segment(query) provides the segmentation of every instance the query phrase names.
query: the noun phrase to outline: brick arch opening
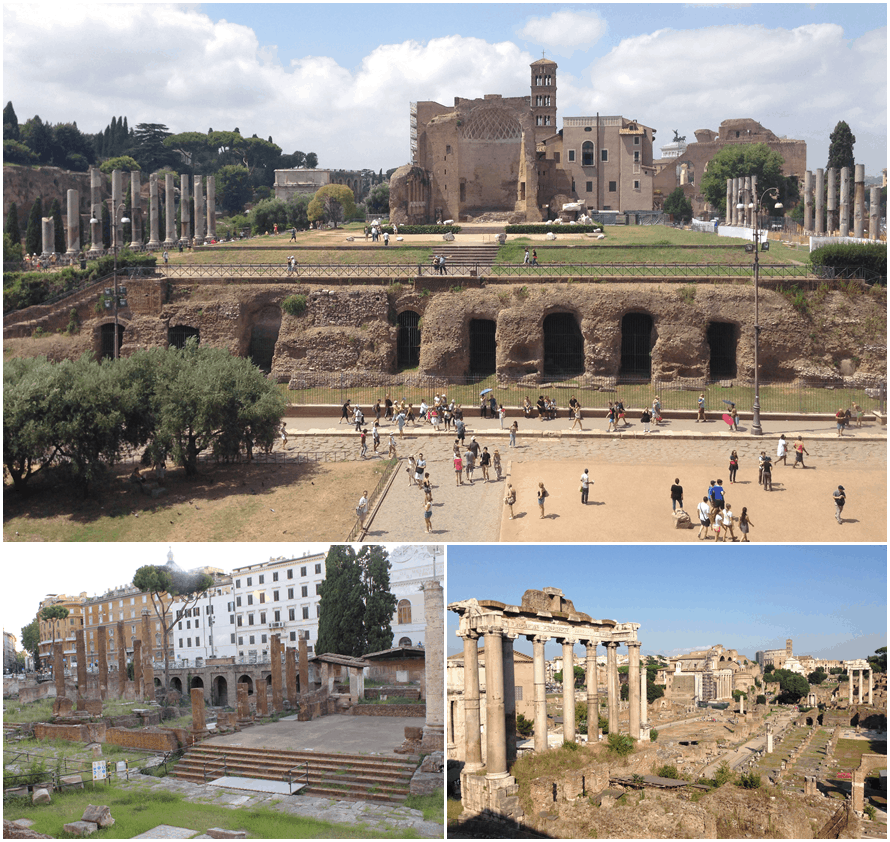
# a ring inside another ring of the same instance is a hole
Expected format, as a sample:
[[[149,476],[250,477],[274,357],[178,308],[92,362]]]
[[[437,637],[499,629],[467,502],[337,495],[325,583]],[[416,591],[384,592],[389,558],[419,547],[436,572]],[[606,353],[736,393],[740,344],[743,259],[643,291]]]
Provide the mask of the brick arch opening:
[[[546,316],[543,322],[544,344],[544,352],[543,375],[548,376],[564,377],[581,374],[585,371],[584,352],[584,341],[577,318],[574,314],[565,312],[555,312]]]
[[[625,314],[621,322],[621,355],[619,377],[635,380],[647,380],[651,378],[651,359],[653,324],[653,317],[647,313],[633,312]]]
[[[238,678],[238,683],[242,683],[247,684],[248,688],[248,695],[254,695],[254,685],[253,681],[249,675],[243,675]]]
[[[282,312],[279,306],[266,306],[258,313],[251,326],[250,340],[248,352],[248,356],[255,365],[267,374],[271,372],[272,362],[281,324]]]
[[[213,680],[212,687],[212,696],[213,704],[217,706],[228,706],[228,691],[226,678],[220,675]]]
[[[186,325],[176,325],[168,328],[168,346],[175,348],[183,348],[189,338],[193,338],[200,343],[200,332],[198,328]]]
[[[397,321],[398,326],[397,335],[397,365],[399,369],[414,368],[419,365],[420,346],[421,336],[420,321],[421,317],[416,311],[406,310],[398,314]]]

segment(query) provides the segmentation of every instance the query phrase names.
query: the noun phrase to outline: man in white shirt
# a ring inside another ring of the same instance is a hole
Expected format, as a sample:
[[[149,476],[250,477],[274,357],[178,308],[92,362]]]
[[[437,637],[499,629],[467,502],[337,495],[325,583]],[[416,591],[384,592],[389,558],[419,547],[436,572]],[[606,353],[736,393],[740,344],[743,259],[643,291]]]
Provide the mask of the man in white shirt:
[[[702,502],[698,504],[697,509],[700,521],[700,529],[698,535],[699,539],[707,539],[707,534],[710,528],[710,505],[707,497],[703,497]],[[702,533],[704,530],[704,537]]]
[[[592,481],[589,476],[589,472],[586,467],[580,479],[581,497],[581,503],[586,505],[588,501],[589,485]]]

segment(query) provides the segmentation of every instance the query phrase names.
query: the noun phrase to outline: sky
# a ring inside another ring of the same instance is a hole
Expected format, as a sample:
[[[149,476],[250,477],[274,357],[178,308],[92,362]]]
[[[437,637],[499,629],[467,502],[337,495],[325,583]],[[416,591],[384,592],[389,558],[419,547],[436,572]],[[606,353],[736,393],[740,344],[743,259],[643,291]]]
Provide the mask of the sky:
[[[320,167],[386,170],[409,162],[409,102],[427,99],[450,104],[455,97],[528,96],[531,62],[545,55],[557,62],[558,127],[563,116],[621,115],[657,129],[656,149],[672,140],[674,129],[691,143],[698,128],[717,129],[724,119],[751,117],[779,135],[807,141],[809,170],[826,165],[829,135],[839,120],[847,120],[856,138],[855,157],[874,176],[887,166],[887,6],[883,3],[794,4],[640,3],[587,4],[537,3],[359,3],[88,4],[52,2],[3,4],[3,101],[12,101],[20,123],[37,114],[47,123],[75,121],[84,132],[100,132],[114,116],[127,116],[130,128],[141,122],[164,123],[174,132],[232,128],[274,140],[287,153],[316,151]]]
[[[21,628],[33,620],[39,608],[39,602],[49,594],[79,595],[83,591],[90,597],[103,594],[110,589],[129,584],[138,568],[144,565],[166,565],[168,551],[173,551],[173,561],[184,570],[206,566],[217,567],[229,573],[233,568],[264,562],[273,557],[298,558],[305,554],[326,553],[331,545],[326,543],[194,543],[167,543],[71,544],[63,545],[8,544],[3,552],[4,580],[0,602],[2,608],[3,628],[17,637],[17,647],[21,649]],[[390,551],[398,544],[381,544]]]
[[[720,644],[752,659],[758,650],[784,649],[786,638],[792,638],[794,654],[830,659],[865,658],[887,642],[887,550],[885,546],[816,546],[809,547],[753,545],[735,550],[710,546],[633,547],[625,545],[555,546],[459,546],[448,547],[447,602],[472,598],[491,599],[518,606],[526,589],[560,588],[576,609],[594,618],[640,623],[641,654],[674,656]],[[457,614],[449,611],[446,622],[447,655],[462,651]],[[561,654],[561,645],[548,641],[544,655],[549,659]],[[532,655],[532,644],[521,637],[513,643],[517,650]],[[575,654],[583,655],[583,647],[575,646]]]

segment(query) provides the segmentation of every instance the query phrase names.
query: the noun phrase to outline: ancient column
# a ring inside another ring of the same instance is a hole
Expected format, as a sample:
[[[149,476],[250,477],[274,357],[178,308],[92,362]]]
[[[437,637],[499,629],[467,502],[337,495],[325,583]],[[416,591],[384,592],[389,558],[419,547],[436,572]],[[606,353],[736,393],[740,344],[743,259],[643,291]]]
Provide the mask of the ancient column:
[[[54,218],[50,217],[41,217],[42,243],[42,248],[41,257],[48,257],[55,252]]]
[[[506,632],[502,638],[502,658],[504,678],[504,701],[506,745],[506,755],[508,768],[515,762],[517,754],[515,683],[515,672],[513,640]],[[428,686],[427,701],[428,707],[431,694]],[[427,635],[428,644],[432,636],[428,630]],[[443,636],[439,633],[439,640]]]
[[[62,641],[53,641],[53,675],[56,691],[57,698],[65,697],[66,693],[65,686],[64,666],[63,655],[63,645]]]
[[[533,671],[535,695],[534,700],[534,748],[536,752],[542,752],[548,749],[546,698],[546,688],[545,641],[550,638],[535,635],[532,639],[533,645]]]
[[[726,224],[731,224],[732,191],[732,179],[728,178],[726,182],[726,214],[725,218]]]
[[[278,712],[283,710],[282,687],[282,650],[280,638],[280,634],[272,634],[271,638],[270,655],[271,659],[272,699],[272,712]]]
[[[507,776],[505,720],[503,654],[500,631],[486,631],[484,644],[486,679],[486,753],[488,778],[502,778]]]
[[[174,175],[171,173],[165,173],[165,240],[163,244],[165,248],[171,248],[175,245],[176,237],[175,218],[176,220]]]
[[[205,237],[204,225],[203,188],[203,181],[201,175],[195,175],[193,183],[195,215],[194,232],[194,240],[196,245],[203,244]]]
[[[640,736],[640,651],[641,645],[639,641],[629,641],[627,644],[628,650],[629,712],[629,735],[635,740],[639,740]]]
[[[563,679],[562,683],[563,709],[563,737],[565,742],[575,742],[575,707],[574,684],[574,658],[573,653],[574,639],[565,637],[562,641],[563,663]]]
[[[130,209],[131,227],[131,241],[129,245],[132,250],[142,250],[142,233],[143,229],[141,203],[141,182],[140,173],[137,169],[130,172],[131,190],[131,205]]]
[[[869,681],[868,688],[868,702],[869,706],[873,706],[873,670],[869,669],[869,673],[868,677]]]
[[[766,729],[766,753],[768,754],[773,753],[774,746],[773,743],[773,737],[772,726],[769,724],[767,724]]]
[[[158,188],[158,175],[156,172],[149,175],[149,206],[150,228],[150,238],[148,244],[148,249],[155,249],[160,247],[159,234],[159,207],[158,203],[159,199]]]
[[[204,689],[195,687],[190,690],[190,694],[192,714],[192,732],[198,733],[202,733],[206,731],[206,713],[204,695]]]
[[[837,169],[833,167],[827,169],[827,232],[833,233],[838,229],[837,208]]]
[[[207,233],[206,242],[210,242],[211,240],[216,238],[216,209],[215,186],[215,176],[209,175],[207,178]]]
[[[739,698],[739,713],[742,717],[745,713],[744,706],[745,698],[744,696],[743,696]]]
[[[67,194],[67,249],[66,253],[69,257],[73,257],[77,255],[80,249],[80,224],[79,201],[79,191],[74,189],[68,189]]]
[[[135,695],[136,699],[144,698],[143,671],[142,644],[141,639],[133,639],[133,660]]]
[[[609,734],[618,733],[618,702],[619,698],[617,664],[617,650],[618,642],[608,641],[604,643],[607,651],[607,691]]]
[[[848,669],[848,677],[849,681],[848,688],[848,703],[851,707],[853,703],[853,693],[854,673],[854,669]]]
[[[840,171],[840,209],[839,230],[840,236],[845,237],[849,236],[850,216],[850,172],[848,167],[843,167]]]
[[[257,684],[256,691],[256,709],[258,717],[266,717],[268,714],[268,687],[265,681],[260,680]]]
[[[77,709],[81,710],[85,707],[83,704],[87,690],[87,665],[84,635],[84,628],[75,629],[75,641],[77,665],[77,698],[78,702]]]
[[[310,688],[309,683],[308,660],[308,654],[307,645],[304,639],[299,642],[299,685],[301,693],[309,692]]]
[[[150,700],[155,700],[155,692],[153,662],[154,658],[154,642],[151,630],[150,616],[147,610],[142,613],[143,664],[143,688],[144,696]]]
[[[466,771],[473,771],[482,767],[480,691],[477,636],[470,634],[462,635],[464,651],[464,710],[466,747],[465,766]],[[537,749],[537,710],[536,712],[535,740]],[[540,645],[543,653],[543,644]]]
[[[102,204],[101,195],[101,171],[97,168],[90,168],[91,195],[91,219],[95,219],[96,223],[91,223],[91,239],[90,256],[95,256],[104,252],[104,247],[102,235],[101,216],[101,208]]]
[[[189,185],[189,176],[184,173],[180,175],[180,240],[184,245],[188,245],[191,233],[190,226],[191,217],[190,210]]]
[[[815,188],[815,211],[814,230],[816,235],[821,235],[825,233],[823,206],[824,208],[824,170],[818,167],[816,171]]]
[[[438,580],[429,580],[422,585],[424,597],[424,615],[426,626],[426,646],[424,671],[426,692],[426,713],[421,746],[422,751],[443,751],[445,741],[445,692],[444,681],[445,667],[443,643],[444,639],[444,589]],[[512,728],[509,718],[507,732],[515,757],[516,725],[513,671],[512,641],[509,641],[509,698],[513,698],[511,715],[507,707],[508,717],[512,715]]]
[[[586,674],[588,739],[588,744],[597,744],[599,737],[599,708],[596,655],[597,647],[597,641],[590,641],[586,647]]]
[[[741,227],[744,223],[744,212],[743,208],[738,208],[739,204],[744,204],[743,185],[743,181],[740,177],[734,178],[734,186],[735,200],[734,207],[735,209],[734,224]]]
[[[248,693],[248,685],[242,682],[237,684],[236,692],[237,694],[237,714],[239,721],[249,721],[251,718],[250,713]]]
[[[860,164],[856,164],[854,170],[854,236],[858,238],[863,237],[864,231],[865,203],[865,181],[864,165]]]
[[[296,708],[300,695],[308,691],[308,686],[305,690],[301,680],[298,692],[297,650],[283,645],[284,653],[284,665],[285,671],[284,676],[285,684],[284,695],[289,701],[292,707]],[[305,641],[301,640],[299,644],[301,652],[305,645]]]
[[[859,672],[858,697],[858,704],[862,705],[863,701],[863,696],[864,674],[864,670],[860,669]]]
[[[111,239],[112,248],[116,247],[120,249],[123,245],[122,226],[120,220],[122,216],[120,209],[123,201],[122,184],[121,179],[122,175],[120,170],[114,169],[111,174],[112,201],[111,212],[112,240]]]
[[[105,626],[99,626],[97,630],[97,649],[98,671],[100,698],[105,700],[108,690],[108,674],[107,651],[107,632]]]
[[[648,715],[647,670],[643,667],[640,671],[640,716],[641,738],[643,728],[648,725]]]
[[[806,171],[804,181],[804,215],[803,224],[804,230],[808,232],[813,230],[813,179],[811,171]]]
[[[757,178],[755,174],[750,177],[751,200],[754,206],[750,209],[751,227],[756,227],[758,223],[758,216],[759,208],[758,204],[760,196],[757,185]]]
[[[124,695],[128,678],[126,649],[124,627],[122,620],[117,623],[117,638],[116,642],[118,663],[118,691],[120,698]]]
[[[880,230],[880,192],[881,188],[873,185],[870,190],[869,225],[869,239],[876,240],[879,238]]]

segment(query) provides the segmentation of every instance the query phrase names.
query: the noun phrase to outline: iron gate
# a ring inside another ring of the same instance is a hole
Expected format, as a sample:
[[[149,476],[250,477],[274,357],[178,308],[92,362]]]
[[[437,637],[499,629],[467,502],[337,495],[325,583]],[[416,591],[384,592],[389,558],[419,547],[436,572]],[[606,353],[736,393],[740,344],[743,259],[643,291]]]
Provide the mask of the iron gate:
[[[115,355],[114,348],[114,339],[115,327],[114,323],[108,323],[101,326],[101,354],[102,358],[113,359]],[[122,345],[124,330],[124,326],[118,325],[117,347],[119,352]]]
[[[399,368],[416,368],[419,364],[421,331],[419,326],[420,318],[419,314],[413,311],[407,310],[398,315],[397,358],[397,364]]]
[[[177,325],[168,329],[168,346],[175,348],[183,348],[189,338],[193,337],[200,343],[200,334],[198,328],[185,325]]]
[[[471,374],[487,375],[496,372],[496,324],[494,320],[472,319],[469,327],[470,345],[470,370]]]
[[[636,379],[649,379],[651,375],[651,338],[653,323],[652,317],[644,313],[628,313],[622,318],[621,329],[621,351],[620,376]]]
[[[544,339],[544,375],[554,375],[559,377],[574,376],[584,372],[584,341],[576,317],[569,313],[552,313],[545,318],[543,323]]]
[[[709,373],[712,380],[735,378],[737,374],[736,357],[736,327],[733,323],[717,322],[710,322],[707,329],[707,339],[710,350],[710,364]]]

